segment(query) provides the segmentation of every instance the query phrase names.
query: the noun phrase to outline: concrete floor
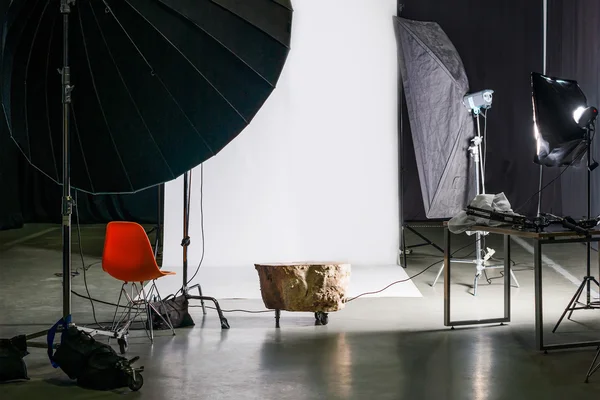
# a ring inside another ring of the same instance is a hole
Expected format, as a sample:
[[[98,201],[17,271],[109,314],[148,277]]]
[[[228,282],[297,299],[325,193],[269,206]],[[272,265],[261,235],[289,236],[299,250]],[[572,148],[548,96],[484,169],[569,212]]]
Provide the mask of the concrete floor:
[[[467,328],[451,331],[443,326],[443,286],[430,287],[438,265],[414,279],[424,298],[362,298],[348,304],[345,310],[330,315],[329,325],[315,327],[312,314],[305,313],[282,313],[282,329],[276,331],[272,313],[258,314],[231,313],[227,314],[232,330],[221,331],[216,315],[210,309],[205,319],[199,308],[191,308],[196,327],[178,330],[175,337],[161,331],[151,347],[141,332],[133,332],[128,357],[140,356],[145,384],[140,392],[132,393],[127,389],[108,392],[97,392],[78,388],[62,371],[51,368],[44,350],[34,348],[26,358],[31,381],[0,385],[0,399],[36,399],[65,397],[71,399],[105,399],[127,396],[146,399],[379,399],[597,399],[600,392],[600,372],[586,385],[583,380],[595,351],[591,348],[542,354],[534,350],[533,276],[530,254],[514,243],[513,250],[514,269],[522,287],[512,289],[513,309],[510,325]],[[0,338],[48,328],[61,314],[61,279],[54,274],[60,272],[60,230],[52,226],[34,225],[18,231],[0,232]],[[600,311],[580,311],[575,316],[576,322],[566,322],[555,336],[548,332],[577,287],[548,265],[544,275],[546,328],[548,339],[554,342],[573,338],[600,339]],[[481,285],[478,297],[470,295],[473,273],[472,267],[462,266],[453,269],[455,318],[492,316],[501,314],[502,281],[498,278]],[[577,278],[583,275],[584,248],[578,245],[553,247],[545,254]],[[109,277],[96,265],[86,273],[92,297],[115,301],[120,285]],[[104,227],[87,226],[82,228],[83,244],[86,265],[100,260]],[[417,273],[441,257],[430,247],[422,247],[409,257],[409,276]],[[74,319],[78,324],[93,323],[90,303],[73,296]],[[263,310],[261,300],[223,300],[222,307],[229,309]],[[98,321],[110,320],[112,309],[98,304],[96,310]],[[74,290],[84,294],[83,276],[74,277]],[[442,243],[440,230],[423,231],[438,243]],[[473,239],[454,240],[456,250]],[[487,243],[496,248],[500,258],[501,242],[492,240]],[[74,267],[78,266],[78,253],[74,253]],[[417,242],[417,238],[409,237],[409,243]]]

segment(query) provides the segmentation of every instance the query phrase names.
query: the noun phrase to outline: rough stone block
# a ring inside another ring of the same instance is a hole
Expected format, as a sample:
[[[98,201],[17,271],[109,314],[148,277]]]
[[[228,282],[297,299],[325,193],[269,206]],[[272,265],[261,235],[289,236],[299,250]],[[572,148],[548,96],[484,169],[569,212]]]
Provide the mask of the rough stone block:
[[[254,264],[259,276],[262,297],[265,305],[268,309],[291,311],[321,312],[331,312],[341,310],[344,306],[344,301],[349,283],[351,272],[351,265],[338,263],[283,263],[279,264]]]

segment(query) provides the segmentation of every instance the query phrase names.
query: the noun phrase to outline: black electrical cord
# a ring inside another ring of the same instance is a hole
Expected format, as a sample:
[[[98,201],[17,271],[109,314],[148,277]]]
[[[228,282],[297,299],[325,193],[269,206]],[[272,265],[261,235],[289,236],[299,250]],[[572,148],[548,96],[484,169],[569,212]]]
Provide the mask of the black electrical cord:
[[[253,310],[235,309],[231,310],[221,309],[222,312],[227,313],[232,313],[236,312],[243,313],[257,314],[264,313],[270,313],[273,311],[271,310]],[[195,307],[193,308],[203,307],[200,305],[191,305],[190,308]],[[216,310],[216,308],[214,307],[209,306],[205,306],[205,308]]]
[[[346,300],[345,303],[350,302],[364,296],[371,294],[378,294],[397,284],[409,281],[421,275],[436,265],[444,261],[444,259],[441,259],[430,265],[418,273],[404,280],[396,281],[377,291],[363,293],[352,298]],[[271,313],[273,310],[256,310],[234,309],[229,310],[227,309],[220,310],[225,313],[247,313],[252,314]],[[90,297],[88,291],[88,296],[85,296],[74,291],[71,292],[79,297],[90,300],[92,302],[97,302],[103,304],[117,307],[126,308],[125,306],[92,298]],[[476,244],[478,240],[474,241],[474,242],[460,248],[452,253],[451,257],[455,256],[459,252],[466,248]],[[198,308],[203,307],[200,305],[190,305],[189,308]],[[216,307],[205,306],[205,308],[216,310]],[[97,322],[94,316],[94,320],[97,325],[101,327],[101,325]],[[467,257],[475,252],[471,251],[468,255],[462,257]]]
[[[424,269],[416,274],[409,277],[405,279],[393,282],[381,289],[376,291],[368,292],[363,293],[349,299],[344,300],[346,304],[357,299],[364,296],[374,294],[378,294],[386,290],[395,285],[402,283],[407,282],[421,275],[427,271],[431,268],[440,263],[444,262],[444,258],[435,262],[428,266]],[[474,242],[460,248],[452,253],[451,253],[450,257],[453,257],[457,253],[462,250],[475,244],[482,239],[479,239]]]
[[[527,200],[514,211],[517,212],[520,210],[544,190],[552,184],[562,176],[575,162],[572,162],[566,166],[561,172],[558,176],[553,179],[541,189],[535,193]],[[591,125],[590,131],[592,134],[590,141],[593,141],[595,134],[595,122]],[[593,150],[591,147],[588,151],[587,157],[591,157],[594,162],[596,161],[593,155]]]
[[[201,245],[202,253],[200,261],[193,276],[186,283],[186,287],[196,277],[203,263],[205,256],[205,233],[204,222],[203,199],[203,183],[204,179],[203,168],[203,164],[201,164],[200,167],[200,218],[201,236],[201,240],[202,244]],[[191,178],[190,180],[190,186],[191,184]],[[189,215],[188,218],[189,221]]]
[[[91,298],[91,296],[87,282],[87,270],[92,266],[86,267],[84,257],[82,246],[82,239],[80,225],[80,218],[78,210],[77,191],[75,191],[75,200],[74,205],[76,217],[76,221],[78,241],[79,252],[82,264],[84,283],[85,288],[91,305],[94,322],[104,330],[108,330],[100,324],[99,324],[97,320],[95,306],[94,302]]]
[[[482,114],[484,118],[484,124],[483,143],[483,172],[485,173],[486,169],[487,155],[487,109],[485,109],[482,113]]]
[[[571,163],[564,168],[558,176],[557,176],[539,190],[536,192],[523,203],[518,207],[514,210],[514,212],[518,212],[532,200],[561,177],[573,164]]]

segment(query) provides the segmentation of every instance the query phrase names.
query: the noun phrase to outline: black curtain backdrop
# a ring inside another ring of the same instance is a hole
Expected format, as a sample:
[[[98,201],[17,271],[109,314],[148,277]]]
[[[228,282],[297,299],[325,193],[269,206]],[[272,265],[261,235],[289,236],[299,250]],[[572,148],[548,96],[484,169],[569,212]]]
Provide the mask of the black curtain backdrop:
[[[549,0],[548,31],[548,75],[577,80],[588,100],[588,104],[600,108],[600,2],[596,0]],[[563,214],[579,218],[587,213],[587,176],[585,166],[577,168],[570,167],[561,178],[562,184],[562,190]],[[600,195],[597,190],[600,186],[600,168],[592,172],[592,216],[598,215],[600,211]],[[600,141],[597,136],[593,144],[593,155],[597,159],[600,152]]]
[[[533,163],[535,152],[532,109],[530,75],[532,71],[542,72],[543,66],[543,0],[496,0],[483,2],[474,0],[402,0],[398,3],[404,6],[399,15],[409,19],[437,22],[447,34],[457,49],[464,63],[472,92],[488,89],[495,90],[493,108],[489,110],[486,179],[486,188],[488,193],[504,192],[515,209],[521,207],[519,211],[531,215],[537,213],[537,196],[523,206],[538,190],[539,178],[539,167]],[[403,186],[404,216],[406,220],[425,220],[408,118],[404,107],[403,112],[405,181]],[[543,210],[561,213],[560,179],[544,191]],[[548,182],[558,175],[556,170],[545,172],[544,181]]]
[[[30,165],[20,152],[7,133],[4,118],[0,119],[0,230],[21,228],[24,223],[61,223],[61,205],[62,191],[61,187],[42,174]],[[94,196],[73,190],[72,196],[76,198],[79,210],[80,222],[85,224],[94,223],[105,223],[116,220],[123,220],[151,224],[156,224],[158,220],[159,204],[159,192],[164,199],[164,188],[162,185],[135,194],[127,195],[104,195]]]
[[[0,112],[0,230],[21,228],[26,222],[38,222],[61,223],[61,204],[62,192],[61,187],[53,182],[30,165],[9,136],[3,112]],[[80,223],[104,223],[114,220],[125,220],[151,224],[156,224],[158,220],[158,195],[164,191],[161,186],[131,195],[115,195],[93,196],[73,191],[73,195],[78,197]],[[0,0],[0,15],[4,15],[10,2],[6,0]],[[3,24],[0,24],[0,37],[2,37]]]

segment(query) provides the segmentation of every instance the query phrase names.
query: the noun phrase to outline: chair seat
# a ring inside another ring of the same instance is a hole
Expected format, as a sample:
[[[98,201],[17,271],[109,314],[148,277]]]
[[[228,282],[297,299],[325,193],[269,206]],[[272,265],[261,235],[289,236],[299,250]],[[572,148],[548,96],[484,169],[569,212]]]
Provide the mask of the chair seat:
[[[171,271],[167,271],[155,270],[157,271],[147,270],[142,272],[138,270],[132,273],[129,271],[110,271],[109,275],[118,280],[125,282],[146,282],[161,278],[162,277],[172,275],[176,275],[176,272]]]

